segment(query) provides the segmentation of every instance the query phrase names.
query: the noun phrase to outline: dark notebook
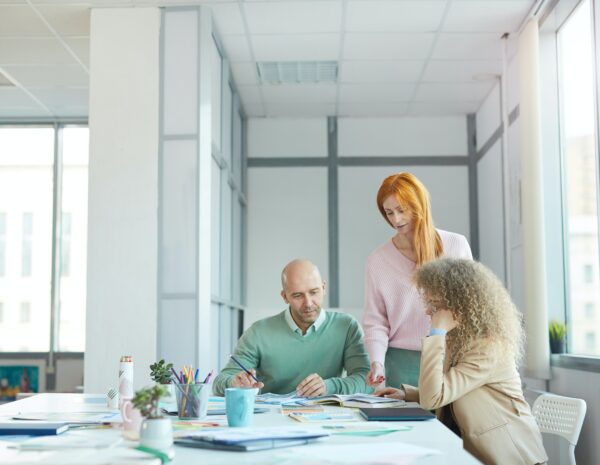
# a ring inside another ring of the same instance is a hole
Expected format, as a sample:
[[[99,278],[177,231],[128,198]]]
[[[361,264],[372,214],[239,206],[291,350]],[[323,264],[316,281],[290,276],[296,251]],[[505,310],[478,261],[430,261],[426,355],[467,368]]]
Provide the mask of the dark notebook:
[[[23,435],[38,436],[57,435],[62,433],[70,427],[67,423],[59,422],[27,421],[18,421],[4,422],[0,422],[0,435]]]
[[[361,415],[368,421],[418,421],[436,419],[435,415],[425,409],[412,407],[402,407],[398,408],[360,408],[359,410]]]

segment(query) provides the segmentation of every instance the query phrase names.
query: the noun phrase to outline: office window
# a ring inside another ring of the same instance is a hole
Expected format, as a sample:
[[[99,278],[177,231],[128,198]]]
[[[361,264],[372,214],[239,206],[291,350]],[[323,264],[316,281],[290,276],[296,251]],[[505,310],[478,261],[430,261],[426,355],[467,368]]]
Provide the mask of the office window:
[[[60,268],[60,307],[57,312],[59,332],[58,351],[85,351],[85,318],[87,250],[87,216],[89,144],[89,132],[87,127],[65,127],[62,131],[62,198]]]
[[[589,303],[589,302],[585,304],[585,316],[587,319],[591,319],[595,318],[595,307],[594,303]]]
[[[6,315],[0,322],[0,351],[25,351],[48,352],[51,344],[50,329],[53,270],[57,270],[54,292],[62,302],[61,309],[56,308],[55,317],[58,339],[52,341],[54,351],[83,351],[85,330],[88,148],[88,128],[80,126],[0,126],[0,299],[15,316],[10,318]],[[56,238],[57,249],[53,250],[53,233],[56,229],[54,209],[61,221],[61,236]],[[61,194],[61,203],[55,206],[54,185]],[[22,325],[17,332],[8,325],[7,320]],[[59,175],[55,178],[55,160],[63,160],[56,168]]]
[[[22,257],[21,274],[23,277],[27,277],[31,276],[32,260],[32,242],[33,220],[32,213],[24,213],[22,217]]]
[[[585,342],[586,348],[588,352],[594,352],[596,349],[596,333],[594,332],[587,332],[585,336]]]
[[[31,306],[30,302],[21,302],[20,306],[19,321],[19,322],[23,324],[27,324],[30,323],[31,317]]]
[[[71,249],[71,213],[67,213],[63,212],[61,222],[61,259],[60,263],[61,275],[63,277],[67,277],[70,275]]]
[[[6,272],[6,214],[0,211],[0,277],[4,276]]]
[[[585,264],[583,267],[583,281],[588,284],[593,283],[594,280],[593,275],[593,265],[589,264]]]
[[[52,257],[52,235],[55,135],[54,128],[50,126],[0,126],[0,210],[4,215],[4,234],[0,233],[4,241],[4,274],[0,274],[0,301],[4,302],[5,316],[0,325],[0,351],[19,351],[22,347],[29,351],[48,351],[50,340],[50,309]],[[35,317],[26,315],[27,310],[21,309],[20,302],[30,302],[30,313],[35,309]],[[26,317],[29,322],[15,331],[14,324],[20,324]]]
[[[600,328],[590,328],[585,317],[589,305],[597,306],[600,301],[600,283],[594,277],[598,268],[598,245],[597,164],[596,129],[594,113],[594,76],[593,41],[590,0],[583,0],[558,31],[558,55],[561,145],[562,179],[565,210],[563,214],[565,246],[565,267],[567,275],[567,315],[570,334],[568,351],[575,354],[600,355],[600,351],[595,343]]]

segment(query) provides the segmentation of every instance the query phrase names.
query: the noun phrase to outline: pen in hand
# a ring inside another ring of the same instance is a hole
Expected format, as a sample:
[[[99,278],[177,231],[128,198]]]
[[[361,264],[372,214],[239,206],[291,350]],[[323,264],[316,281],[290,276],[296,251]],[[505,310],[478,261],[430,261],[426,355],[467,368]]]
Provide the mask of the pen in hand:
[[[234,357],[234,355],[230,355],[231,360],[237,364],[240,368],[250,376],[258,383],[259,381],[260,380],[256,378],[253,373],[246,368],[241,362]]]

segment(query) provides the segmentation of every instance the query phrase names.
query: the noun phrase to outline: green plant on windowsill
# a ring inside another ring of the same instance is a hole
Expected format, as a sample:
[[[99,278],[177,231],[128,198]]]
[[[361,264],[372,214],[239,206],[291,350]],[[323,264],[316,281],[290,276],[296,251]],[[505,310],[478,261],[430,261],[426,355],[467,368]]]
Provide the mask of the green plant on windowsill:
[[[166,384],[170,384],[172,381],[172,373],[173,363],[166,363],[164,359],[162,359],[150,365],[151,373],[150,372],[151,377],[156,383],[165,385]]]
[[[564,323],[554,320],[549,324],[549,333],[550,345],[551,353],[555,354],[564,353],[565,349],[566,327]]]
[[[163,385],[157,384],[152,387],[144,388],[137,391],[136,392],[132,400],[134,407],[138,409],[143,417],[147,419],[159,419],[164,417],[159,406],[160,399],[168,395],[168,391]]]

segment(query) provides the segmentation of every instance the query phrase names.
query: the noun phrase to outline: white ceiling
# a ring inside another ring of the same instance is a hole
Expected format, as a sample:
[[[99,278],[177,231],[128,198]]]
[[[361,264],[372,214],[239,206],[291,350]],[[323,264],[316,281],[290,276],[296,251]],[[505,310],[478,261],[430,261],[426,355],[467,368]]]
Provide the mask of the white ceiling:
[[[516,32],[533,5],[535,0],[226,0],[215,1],[137,0],[0,0],[0,71],[15,83],[15,87],[0,86],[0,118],[31,117],[86,117],[88,112],[89,48],[90,7],[131,7],[203,4],[210,6],[246,112],[250,116],[384,116],[464,114],[476,111],[495,83],[492,75],[498,75],[502,67],[501,35],[505,32]],[[256,69],[256,61],[300,61],[333,60],[339,62],[339,78],[337,84],[260,85]]]

